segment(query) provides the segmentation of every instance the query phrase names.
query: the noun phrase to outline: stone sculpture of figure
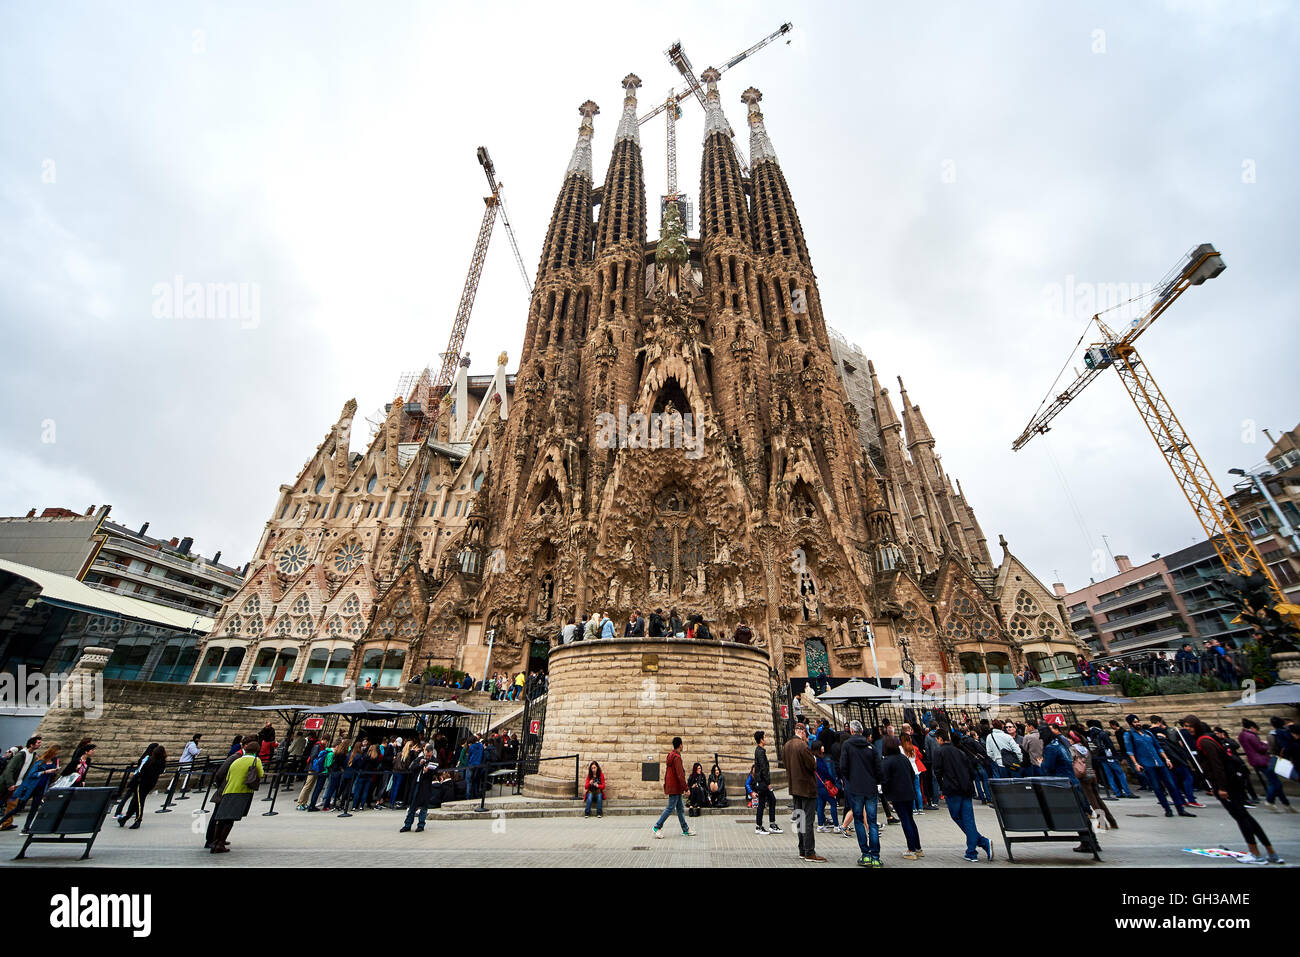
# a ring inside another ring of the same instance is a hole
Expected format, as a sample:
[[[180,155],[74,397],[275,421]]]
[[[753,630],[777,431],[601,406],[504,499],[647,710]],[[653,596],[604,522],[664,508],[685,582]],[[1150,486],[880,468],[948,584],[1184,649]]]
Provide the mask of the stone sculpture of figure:
[[[625,544],[622,557],[624,561],[630,562],[634,560],[634,553],[632,540],[629,538]]]
[[[729,563],[731,560],[729,549],[725,540],[721,544],[717,560],[720,563]]]
[[[661,225],[661,235],[656,248],[655,259],[657,267],[663,267],[666,278],[668,295],[674,296],[678,294],[681,266],[686,263],[689,255],[685,237],[686,233],[685,227],[681,220],[680,212],[676,203],[667,203]]]

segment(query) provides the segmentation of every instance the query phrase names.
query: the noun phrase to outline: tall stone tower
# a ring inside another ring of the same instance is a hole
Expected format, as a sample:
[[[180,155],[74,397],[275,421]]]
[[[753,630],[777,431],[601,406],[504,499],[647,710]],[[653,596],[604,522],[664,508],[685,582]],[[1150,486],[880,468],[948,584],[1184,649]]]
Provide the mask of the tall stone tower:
[[[700,614],[717,637],[726,637],[742,622],[750,625],[778,672],[825,664],[837,673],[860,670],[875,574],[896,563],[892,518],[880,484],[864,467],[856,414],[834,369],[815,275],[794,202],[759,110],[760,91],[746,90],[754,173],[744,178],[723,113],[715,69],[700,74],[707,88],[699,206],[699,240],[689,239],[670,205],[658,241],[646,242],[646,195],[636,114],[638,77],[625,77],[623,108],[603,186],[594,187],[590,170],[595,103],[584,103],[579,137],[557,199],[538,270],[512,411],[492,460],[493,481],[486,483],[486,547],[493,552],[477,603],[498,644],[515,648],[553,638],[569,617],[603,611],[621,625],[632,611]]]

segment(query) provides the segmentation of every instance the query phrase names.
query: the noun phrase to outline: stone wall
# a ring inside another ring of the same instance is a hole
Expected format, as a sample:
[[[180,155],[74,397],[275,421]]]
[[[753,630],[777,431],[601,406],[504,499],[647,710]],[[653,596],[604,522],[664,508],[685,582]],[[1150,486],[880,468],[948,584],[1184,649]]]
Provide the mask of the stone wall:
[[[733,799],[743,799],[743,784],[754,746],[753,731],[767,730],[772,767],[779,763],[774,743],[770,675],[766,652],[743,644],[665,639],[609,639],[570,645],[552,651],[549,661],[550,678],[542,758],[579,754],[583,780],[587,765],[595,759],[606,773],[608,798],[662,800],[663,762],[674,735],[684,738],[683,760],[687,774],[696,760],[708,771],[715,752],[737,757],[720,760]],[[539,777],[529,778],[529,794],[571,793],[572,761],[542,762]],[[659,764],[657,780],[642,781],[642,762]]]
[[[63,706],[61,701],[50,707],[36,729],[47,744],[61,744],[67,757],[83,735],[96,741],[94,765],[104,768],[135,762],[150,742],[163,743],[171,761],[179,757],[185,742],[196,733],[202,733],[203,757],[224,758],[235,734],[256,734],[269,719],[281,740],[288,726],[278,713],[247,711],[248,706],[282,704],[326,705],[340,702],[343,689],[339,686],[280,682],[271,690],[250,691],[228,686],[171,684],[140,681],[104,680],[101,715],[91,719],[84,708]],[[415,700],[419,693],[418,689],[357,690],[357,699],[373,701]],[[455,695],[469,707],[479,707],[486,696],[439,687],[426,689],[425,701]],[[92,675],[107,661],[107,649],[88,649],[74,671]]]
[[[1152,715],[1160,715],[1171,725],[1175,725],[1184,715],[1194,714],[1211,726],[1220,725],[1235,737],[1241,726],[1242,718],[1248,718],[1256,722],[1266,731],[1269,727],[1269,718],[1275,714],[1291,720],[1297,716],[1297,709],[1288,705],[1256,706],[1237,708],[1227,706],[1241,699],[1241,691],[1229,691],[1173,695],[1140,696],[1127,704],[1077,704],[1073,706],[1075,716],[1082,722],[1095,718],[1109,728],[1108,721],[1115,718],[1124,727],[1124,717],[1130,713],[1137,714],[1142,722],[1147,722]],[[1099,693],[1110,690],[1112,694],[1118,693],[1112,689],[1100,689]],[[1047,712],[1053,711],[1054,707],[1046,707]]]

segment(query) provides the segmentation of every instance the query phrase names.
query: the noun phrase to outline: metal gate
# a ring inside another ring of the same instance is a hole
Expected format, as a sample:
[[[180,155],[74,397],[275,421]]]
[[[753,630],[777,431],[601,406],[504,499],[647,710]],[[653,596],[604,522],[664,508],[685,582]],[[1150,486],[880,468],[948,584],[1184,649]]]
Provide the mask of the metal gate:
[[[776,683],[772,698],[772,707],[775,732],[777,753],[780,754],[787,740],[792,736],[795,720],[793,709],[793,699],[789,681],[781,674],[774,672]]]
[[[526,699],[522,714],[518,773],[521,778],[526,775],[538,773],[545,723],[547,695]]]

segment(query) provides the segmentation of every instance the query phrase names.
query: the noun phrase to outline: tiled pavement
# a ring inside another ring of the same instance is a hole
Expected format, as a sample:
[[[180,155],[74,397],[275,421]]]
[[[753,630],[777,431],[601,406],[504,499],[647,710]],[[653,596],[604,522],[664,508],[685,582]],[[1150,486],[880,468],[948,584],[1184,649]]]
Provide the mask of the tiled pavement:
[[[714,814],[691,820],[699,836],[685,838],[671,819],[665,826],[665,839],[654,839],[651,830],[656,811],[584,819],[579,810],[567,817],[514,817],[527,812],[519,799],[500,803],[518,808],[511,816],[491,811],[468,820],[430,819],[427,832],[400,834],[404,811],[368,811],[342,820],[333,814],[296,812],[291,805],[273,817],[260,816],[266,805],[255,801],[254,813],[233,828],[231,854],[214,856],[201,850],[204,820],[193,817],[194,799],[163,815],[148,811],[141,830],[119,829],[111,819],[96,843],[91,860],[78,866],[106,865],[136,867],[439,866],[757,867],[853,867],[858,857],[857,842],[832,833],[816,834],[817,850],[829,859],[826,865],[809,865],[798,859],[796,838],[790,831],[788,801],[780,802],[778,816],[785,835],[757,836],[748,813]],[[1220,846],[1244,851],[1238,830],[1221,806],[1203,808],[1195,820],[1165,818],[1153,799],[1112,802],[1121,829],[1101,834],[1103,863],[1073,852],[1069,843],[1016,847],[1019,864],[1096,868],[1174,866],[1239,869],[1246,865],[1184,853],[1183,848]],[[902,861],[903,841],[899,827],[882,827],[883,858],[887,867],[1009,867],[992,809],[976,806],[976,819],[981,832],[993,838],[996,853],[992,864],[963,862],[961,835],[945,810],[927,812],[917,819],[926,858],[916,862]],[[1279,814],[1260,808],[1256,816],[1289,864],[1300,863],[1300,814]],[[78,849],[33,845],[27,857],[32,863],[75,864]],[[25,866],[11,860],[23,840],[16,830],[0,835],[0,865]]]

